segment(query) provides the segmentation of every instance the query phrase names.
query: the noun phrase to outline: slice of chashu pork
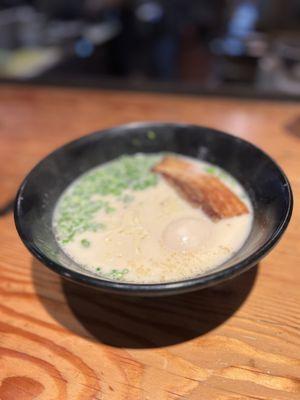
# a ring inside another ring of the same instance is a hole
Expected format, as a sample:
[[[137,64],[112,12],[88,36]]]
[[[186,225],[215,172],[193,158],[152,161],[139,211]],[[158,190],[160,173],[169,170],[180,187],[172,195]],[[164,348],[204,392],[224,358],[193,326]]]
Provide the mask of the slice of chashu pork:
[[[153,167],[152,171],[161,174],[178,192],[182,196],[195,207],[201,207],[206,214],[212,219],[216,221],[224,218],[228,218],[250,213],[247,207],[236,194],[231,191],[219,178],[204,173],[193,163],[180,157],[166,156],[157,164]]]

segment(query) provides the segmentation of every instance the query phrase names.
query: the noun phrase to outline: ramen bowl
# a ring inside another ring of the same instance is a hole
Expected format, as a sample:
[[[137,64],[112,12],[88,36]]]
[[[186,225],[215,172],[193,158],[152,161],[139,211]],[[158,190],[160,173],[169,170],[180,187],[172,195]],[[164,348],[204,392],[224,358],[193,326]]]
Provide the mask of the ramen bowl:
[[[287,178],[279,166],[265,153],[253,144],[229,134],[205,127],[170,123],[134,123],[97,132],[84,136],[57,149],[36,165],[24,180],[18,192],[15,204],[15,220],[17,231],[28,250],[43,264],[66,279],[107,292],[136,296],[157,296],[177,294],[201,289],[233,278],[257,264],[276,244],[285,230],[291,217],[293,201],[291,188]],[[228,172],[245,188],[253,207],[253,221],[250,233],[243,246],[226,261],[207,272],[184,280],[158,283],[133,283],[104,279],[95,272],[85,269],[66,254],[57,242],[53,228],[53,213],[58,200],[66,188],[79,176],[91,169],[125,154],[131,155],[139,152],[146,153],[170,152],[215,164]],[[148,135],[152,131],[156,135]]]

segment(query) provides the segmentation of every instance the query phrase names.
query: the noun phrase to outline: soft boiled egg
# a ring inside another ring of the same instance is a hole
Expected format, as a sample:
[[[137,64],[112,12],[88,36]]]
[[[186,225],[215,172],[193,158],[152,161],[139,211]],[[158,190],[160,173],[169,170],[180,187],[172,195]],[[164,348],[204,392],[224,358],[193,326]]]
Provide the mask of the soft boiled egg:
[[[196,249],[204,245],[210,238],[212,221],[205,217],[202,218],[184,217],[183,218],[177,219],[168,224],[164,230],[162,234],[162,243],[167,247],[173,250],[180,251],[191,251]]]

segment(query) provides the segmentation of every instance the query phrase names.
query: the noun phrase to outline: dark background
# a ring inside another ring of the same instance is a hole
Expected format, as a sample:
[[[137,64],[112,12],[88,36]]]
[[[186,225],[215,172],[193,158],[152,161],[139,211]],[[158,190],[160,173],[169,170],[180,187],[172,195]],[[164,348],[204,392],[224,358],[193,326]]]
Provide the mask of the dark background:
[[[1,0],[0,5],[0,78],[2,82],[10,81],[97,87],[184,92],[291,98],[300,98],[300,0],[65,0]]]

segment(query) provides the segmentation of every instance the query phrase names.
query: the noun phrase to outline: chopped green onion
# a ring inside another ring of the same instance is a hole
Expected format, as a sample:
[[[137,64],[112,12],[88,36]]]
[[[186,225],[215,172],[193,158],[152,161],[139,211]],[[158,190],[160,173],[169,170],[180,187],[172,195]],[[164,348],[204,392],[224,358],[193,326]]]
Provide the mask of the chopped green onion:
[[[156,133],[153,131],[148,131],[147,134],[148,139],[151,140],[155,140],[156,138]]]
[[[129,191],[140,191],[157,184],[159,179],[157,175],[151,172],[153,165],[158,162],[162,155],[149,155],[137,154],[132,156],[125,155],[99,168],[93,169],[85,174],[75,182],[62,197],[59,203],[54,223],[54,226],[57,233],[58,241],[65,244],[72,242],[78,234],[90,231],[95,232],[106,227],[102,223],[94,222],[94,218],[96,214],[103,211],[108,214],[113,213],[116,209],[104,197],[111,196],[122,199],[123,203],[130,203],[134,198]]]
[[[210,166],[205,168],[205,172],[209,173],[210,174],[215,174],[217,172],[217,168],[215,167]]]
[[[110,270],[112,271],[106,273],[102,272],[100,267],[96,267],[96,272],[100,273],[100,275],[104,278],[114,280],[122,280],[124,279],[124,275],[125,275],[130,271],[127,269],[120,270],[114,269]]]
[[[141,140],[137,138],[135,138],[132,140],[132,144],[135,146],[140,146],[141,144]]]
[[[81,245],[86,248],[90,247],[90,243],[91,245],[90,241],[89,241],[86,239],[82,239],[81,241]]]

